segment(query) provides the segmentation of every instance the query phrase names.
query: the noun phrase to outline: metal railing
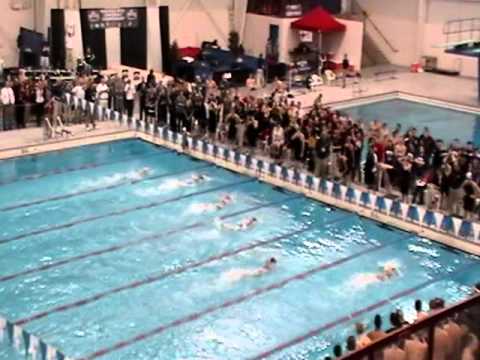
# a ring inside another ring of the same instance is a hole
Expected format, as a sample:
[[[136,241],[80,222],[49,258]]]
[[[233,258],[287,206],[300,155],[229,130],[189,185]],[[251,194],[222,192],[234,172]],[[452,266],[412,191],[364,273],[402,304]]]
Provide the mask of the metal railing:
[[[480,16],[475,18],[456,19],[448,21],[444,24],[443,33],[446,37],[447,44],[453,39],[450,39],[451,36],[456,36],[455,41],[472,40],[480,40]]]
[[[435,352],[438,351],[436,346],[435,341],[440,339],[437,331],[440,326],[452,321],[470,331],[470,333],[464,333],[464,337],[471,335],[479,336],[478,331],[478,326],[480,323],[480,293],[470,298],[457,304],[433,314],[424,319],[413,324],[390,333],[384,337],[364,348],[341,357],[342,360],[372,360],[383,359],[384,351],[393,346],[397,346],[401,347],[405,340],[414,336],[425,340],[424,345],[427,360],[433,360],[437,358]],[[449,356],[448,360],[461,360],[463,357]],[[456,340],[449,338],[449,342]],[[465,346],[466,341],[462,342]]]
[[[391,42],[385,35],[363,7],[357,1],[353,0],[355,1],[352,1],[352,8],[353,12],[358,10],[362,16],[365,25],[370,24],[375,31],[380,37],[392,52],[396,53],[399,51]]]

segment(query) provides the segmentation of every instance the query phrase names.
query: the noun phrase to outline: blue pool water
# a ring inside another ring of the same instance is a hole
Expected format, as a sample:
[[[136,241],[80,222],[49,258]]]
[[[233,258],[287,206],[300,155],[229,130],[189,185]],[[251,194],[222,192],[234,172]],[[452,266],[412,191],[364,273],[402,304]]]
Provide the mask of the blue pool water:
[[[425,127],[428,127],[435,138],[442,139],[448,144],[457,139],[463,144],[472,141],[476,146],[480,146],[480,112],[476,114],[449,109],[415,102],[401,99],[388,100],[375,102],[369,104],[351,107],[341,110],[352,116],[353,118],[369,122],[376,120],[387,123],[390,128],[395,128],[396,124],[400,123],[404,132],[411,127],[415,127],[419,136]]]
[[[0,314],[12,321],[16,321],[47,343],[76,358],[103,359],[250,359],[275,348],[269,359],[317,359],[337,341],[343,341],[358,321],[370,322],[376,312],[386,315],[398,305],[411,315],[414,300],[442,296],[449,303],[465,298],[480,277],[480,264],[477,258],[359,217],[214,166],[138,140],[127,140],[0,162],[0,208],[2,223],[0,230]],[[234,281],[237,271],[255,269],[272,256],[278,259],[278,269],[264,276]],[[386,262],[395,262],[400,270],[400,276],[383,283],[365,283]],[[259,224],[245,231],[232,231],[220,224],[236,224],[249,217],[257,218]],[[202,204],[215,204],[228,193],[234,201],[221,209],[202,210]],[[0,346],[0,359],[17,359],[17,354],[4,344]],[[282,345],[317,328],[318,334],[288,347]],[[187,182],[196,174],[205,175],[206,181],[195,184]],[[139,178],[137,171],[146,167],[152,170],[145,178]],[[322,326],[330,323],[336,324],[323,331]],[[372,305],[377,305],[370,312],[363,309]]]

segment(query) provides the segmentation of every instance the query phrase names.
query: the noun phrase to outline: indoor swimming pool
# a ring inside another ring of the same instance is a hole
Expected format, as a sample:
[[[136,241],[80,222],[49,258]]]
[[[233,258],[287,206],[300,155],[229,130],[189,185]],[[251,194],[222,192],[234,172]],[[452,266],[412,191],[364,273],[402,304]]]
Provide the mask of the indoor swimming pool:
[[[441,297],[450,303],[463,299],[471,293],[471,286],[480,280],[480,263],[478,258],[320,203],[299,195],[140,140],[132,139],[0,161],[0,208],[2,223],[0,230],[0,314],[74,359],[148,360],[153,359],[318,359],[354,331],[353,324],[360,322],[371,324],[375,313],[383,314],[386,328],[389,313],[397,307],[404,309],[407,319],[412,318],[414,300]],[[4,341],[0,346],[0,360],[22,359]],[[394,277],[381,281],[377,275],[385,266],[399,269]],[[278,261],[272,271],[263,271],[262,266],[271,257]]]
[[[341,110],[356,119],[364,121],[368,123],[375,120],[386,123],[391,129],[395,128],[397,124],[401,124],[402,128],[402,132],[406,132],[410,127],[416,127],[418,136],[422,133],[424,128],[428,127],[433,137],[444,140],[448,145],[458,139],[462,145],[470,142],[474,143],[477,147],[480,146],[480,113],[474,113],[441,107],[399,98],[372,102],[358,106],[346,107],[342,106]],[[451,130],[454,123],[455,131]]]

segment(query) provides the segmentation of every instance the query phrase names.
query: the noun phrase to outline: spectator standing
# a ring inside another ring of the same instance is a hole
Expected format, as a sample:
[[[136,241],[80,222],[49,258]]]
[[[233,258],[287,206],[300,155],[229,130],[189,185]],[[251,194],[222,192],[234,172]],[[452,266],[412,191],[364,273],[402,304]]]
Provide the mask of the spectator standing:
[[[356,323],[356,349],[361,349],[366,347],[372,343],[372,341],[369,336],[368,337],[366,333],[365,335],[365,329],[366,331],[364,324],[360,323]]]
[[[15,95],[12,87],[11,81],[7,81],[3,86],[0,91],[0,100],[1,106],[0,113],[1,115],[0,120],[3,120],[3,130],[12,130],[13,128],[15,109],[14,111],[15,99]]]
[[[447,211],[454,215],[459,215],[461,211],[459,211],[461,203],[463,196],[463,190],[462,186],[465,180],[465,173],[461,169],[455,154],[454,152],[452,162],[453,160],[452,171],[449,178],[449,182],[450,188],[447,201]]]
[[[156,86],[156,77],[153,69],[152,68],[149,72],[149,74],[147,76],[147,84],[151,85]]]
[[[472,180],[472,173],[470,172],[466,174],[466,179],[462,185],[463,193],[464,191],[463,201],[464,217],[467,219],[472,219],[475,210],[477,197],[480,195],[480,189],[478,185]]]
[[[343,84],[342,85],[343,88],[346,88],[346,81],[347,75],[349,71],[350,67],[350,62],[348,58],[348,54],[344,54],[344,57],[342,63],[343,74],[342,77]]]
[[[108,108],[109,96],[110,90],[106,82],[106,81],[105,77],[102,77],[99,84],[96,87],[96,98],[98,105],[104,108]]]
[[[157,122],[162,125],[166,124],[168,120],[168,115],[169,101],[168,90],[160,81],[157,88],[158,107],[157,112]],[[200,97],[200,100],[203,104],[202,100]]]
[[[378,313],[374,318],[374,330],[368,333],[367,335],[370,339],[373,342],[378,340],[384,337],[386,334],[382,329],[382,318]]]
[[[125,83],[124,79],[118,76],[115,76],[112,81],[113,103],[114,110],[118,111],[118,112],[122,113],[124,112],[125,96]]]
[[[329,159],[331,151],[331,142],[330,138],[326,129],[323,129],[321,134],[319,138],[317,139],[315,147],[315,176],[324,178],[328,177],[329,171]]]
[[[39,128],[42,124],[42,121],[45,114],[45,106],[47,99],[47,95],[46,88],[44,82],[40,80],[36,80],[34,90],[34,98],[35,102],[34,107],[34,111],[36,120],[36,124]]]
[[[217,128],[219,121],[219,108],[217,104],[213,99],[209,104],[208,111],[208,134],[210,139],[214,141],[217,130]]]
[[[80,106],[78,106],[75,112],[75,119],[77,122],[81,121],[83,116],[86,112],[83,108],[83,100],[85,100],[86,96],[85,84],[83,80],[82,79],[78,79],[74,87],[72,88],[71,93],[77,100],[73,100],[79,102]]]
[[[136,89],[131,79],[126,79],[126,84],[124,89],[125,105],[125,109],[127,113],[128,118],[131,119],[133,116]]]
[[[17,130],[26,127],[25,120],[25,111],[26,93],[26,86],[25,82],[20,80],[20,78],[16,78],[14,82],[12,88],[14,92],[15,98],[15,121]]]
[[[372,143],[370,143],[364,167],[364,181],[367,186],[371,189],[375,189],[377,183],[376,179],[377,167],[378,160]]]

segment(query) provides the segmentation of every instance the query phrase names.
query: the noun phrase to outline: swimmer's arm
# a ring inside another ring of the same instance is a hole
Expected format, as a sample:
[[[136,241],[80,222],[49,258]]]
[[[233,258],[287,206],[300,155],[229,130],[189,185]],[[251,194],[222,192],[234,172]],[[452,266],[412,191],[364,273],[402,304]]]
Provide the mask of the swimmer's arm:
[[[254,270],[251,275],[253,277],[259,277],[267,273],[267,270],[264,268],[261,268]]]
[[[222,223],[221,222],[220,227],[227,230],[237,231],[239,230],[239,226],[235,224]]]

